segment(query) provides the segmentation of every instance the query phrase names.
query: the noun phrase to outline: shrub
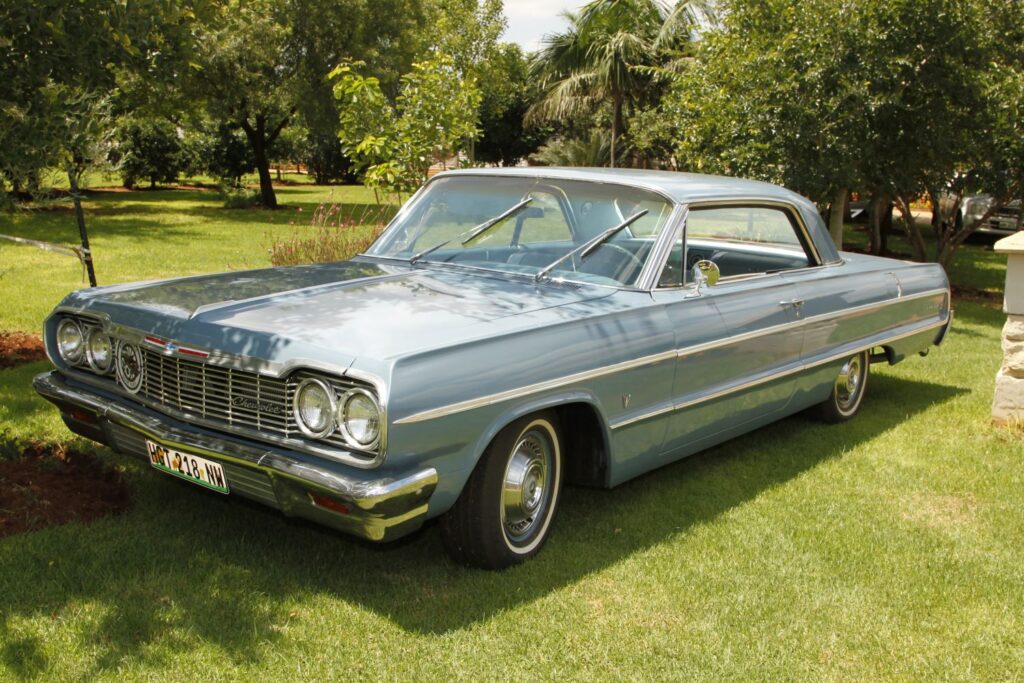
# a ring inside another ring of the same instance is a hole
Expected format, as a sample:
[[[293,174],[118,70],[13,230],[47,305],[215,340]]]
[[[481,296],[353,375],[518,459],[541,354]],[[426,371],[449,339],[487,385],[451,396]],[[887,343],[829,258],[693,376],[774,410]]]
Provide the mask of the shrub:
[[[245,209],[250,208],[259,204],[261,199],[260,191],[256,190],[251,190],[244,187],[239,187],[228,184],[221,184],[219,187],[219,192],[222,199],[224,208],[231,209]]]
[[[139,180],[146,180],[154,188],[158,182],[174,183],[185,165],[181,142],[177,128],[167,121],[155,119],[129,119],[118,127],[115,146],[109,155],[111,161],[117,165],[125,187],[132,188]]]
[[[274,241],[270,248],[271,263],[275,266],[295,265],[311,263],[324,263],[345,260],[365,251],[381,233],[385,226],[380,209],[376,207],[366,207],[359,216],[343,216],[343,205],[325,201],[314,211],[311,223],[312,231],[302,232],[296,231],[290,238]]]

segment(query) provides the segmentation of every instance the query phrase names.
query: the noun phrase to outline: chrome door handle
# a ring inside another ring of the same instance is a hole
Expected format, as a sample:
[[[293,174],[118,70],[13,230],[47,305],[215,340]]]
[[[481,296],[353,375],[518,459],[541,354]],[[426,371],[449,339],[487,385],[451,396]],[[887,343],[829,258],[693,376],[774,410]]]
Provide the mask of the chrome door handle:
[[[791,307],[799,309],[804,304],[804,300],[799,298],[795,298],[790,300],[780,301],[778,305],[785,307]]]

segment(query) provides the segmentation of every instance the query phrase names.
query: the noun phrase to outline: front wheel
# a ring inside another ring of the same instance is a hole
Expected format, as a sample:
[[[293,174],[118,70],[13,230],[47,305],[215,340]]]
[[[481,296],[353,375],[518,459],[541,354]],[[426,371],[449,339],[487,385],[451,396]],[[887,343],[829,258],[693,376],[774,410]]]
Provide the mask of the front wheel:
[[[502,569],[524,561],[535,555],[546,541],[559,498],[562,484],[562,455],[557,416],[553,412],[545,411],[516,420],[501,430],[485,451],[455,505],[441,518],[441,532],[446,548],[455,560],[468,565],[490,569]]]
[[[836,423],[848,420],[855,416],[859,409],[866,391],[870,364],[869,352],[865,350],[850,357],[845,360],[833,385],[831,393],[828,399],[815,407],[815,415],[826,422]]]

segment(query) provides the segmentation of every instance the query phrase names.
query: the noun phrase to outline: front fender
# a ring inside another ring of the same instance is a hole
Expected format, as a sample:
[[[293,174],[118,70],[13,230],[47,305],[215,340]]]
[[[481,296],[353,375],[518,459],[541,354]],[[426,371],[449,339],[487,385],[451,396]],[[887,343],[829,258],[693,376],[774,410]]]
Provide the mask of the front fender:
[[[598,397],[588,390],[572,390],[549,395],[532,397],[528,400],[507,406],[491,419],[488,426],[480,435],[473,448],[473,469],[479,461],[488,445],[504,427],[519,418],[536,412],[570,404],[586,404],[595,410],[601,427],[601,437],[606,453],[610,446],[610,431],[606,414]]]

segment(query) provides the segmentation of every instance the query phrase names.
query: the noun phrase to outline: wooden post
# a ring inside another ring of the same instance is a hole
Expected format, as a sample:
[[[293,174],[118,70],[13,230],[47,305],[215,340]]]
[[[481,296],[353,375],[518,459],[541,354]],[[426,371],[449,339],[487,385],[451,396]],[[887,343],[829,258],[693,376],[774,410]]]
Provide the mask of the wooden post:
[[[992,411],[993,422],[1000,425],[1024,424],[1024,232],[1020,232],[1000,240],[995,245],[995,252],[1009,254],[1004,299],[1004,309],[1008,317],[1002,333],[1003,364],[997,375]]]
[[[96,287],[97,285],[92,256],[89,243],[77,180],[77,173],[69,168],[68,175],[70,192],[73,200],[80,236],[82,251],[82,258],[86,268],[89,281],[91,287]]]

